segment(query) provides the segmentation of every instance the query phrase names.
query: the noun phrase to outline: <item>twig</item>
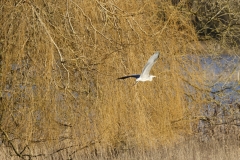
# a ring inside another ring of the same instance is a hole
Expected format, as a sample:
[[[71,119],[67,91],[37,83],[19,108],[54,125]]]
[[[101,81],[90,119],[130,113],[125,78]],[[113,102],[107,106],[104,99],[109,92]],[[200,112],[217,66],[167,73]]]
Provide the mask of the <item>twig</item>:
[[[71,2],[77,6],[81,11],[85,18],[86,17],[87,18],[90,23],[90,24],[95,31],[96,32],[102,36],[106,39],[111,43],[112,43],[112,40],[111,40],[100,32],[100,31],[97,30],[92,23],[92,22],[91,18],[89,18],[80,6],[73,1],[71,0]]]
[[[44,28],[52,43],[53,43],[57,50],[60,57],[60,60],[63,67],[67,72],[68,77],[67,84],[65,88],[66,89],[68,88],[70,81],[70,75],[68,70],[64,64],[64,62],[65,62],[61,52],[58,46],[53,39],[50,33],[45,24],[42,20],[40,16],[33,5],[31,4],[30,4],[34,13],[35,13],[39,21]]]
[[[42,20],[40,16],[33,5],[31,5],[32,9],[36,15],[41,24],[44,28],[51,41],[54,45],[56,48],[60,57],[61,62],[64,62],[64,60],[60,50],[58,46],[53,39],[50,33],[49,32],[49,31],[46,26],[44,22]]]
[[[15,148],[13,144],[9,138],[8,134],[1,128],[0,129],[2,133],[3,133],[7,140],[7,141],[11,146],[11,147],[17,156],[23,159],[24,159],[22,155],[21,156],[22,151],[21,153],[18,153],[17,149]],[[24,148],[23,152],[24,150],[25,150]]]
[[[69,1],[67,0],[67,11],[66,16],[67,14],[69,24],[73,33],[75,34],[76,33],[72,25],[71,20],[69,16]]]

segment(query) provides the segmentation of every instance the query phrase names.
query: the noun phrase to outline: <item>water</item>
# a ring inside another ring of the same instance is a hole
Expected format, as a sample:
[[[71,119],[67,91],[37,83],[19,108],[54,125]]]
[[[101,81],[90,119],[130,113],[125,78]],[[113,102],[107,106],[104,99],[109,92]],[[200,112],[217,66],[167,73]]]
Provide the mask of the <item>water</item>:
[[[240,66],[240,59],[238,55],[232,56],[224,54],[220,56],[210,57],[211,56],[201,58],[202,66],[206,73],[207,73],[208,81],[210,87],[210,91],[209,95],[211,99],[209,103],[203,106],[202,111],[202,115],[208,119],[206,120],[200,120],[198,130],[203,133],[202,139],[204,139],[212,137],[216,137],[217,134],[222,133],[223,135],[230,134],[233,132],[239,133],[240,127],[240,82],[239,78]],[[233,131],[229,132],[229,126],[237,127]]]

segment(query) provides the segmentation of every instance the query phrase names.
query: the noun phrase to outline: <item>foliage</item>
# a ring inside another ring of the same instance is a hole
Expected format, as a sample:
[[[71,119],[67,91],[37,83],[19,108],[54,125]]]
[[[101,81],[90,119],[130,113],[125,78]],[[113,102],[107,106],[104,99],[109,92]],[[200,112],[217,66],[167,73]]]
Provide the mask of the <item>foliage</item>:
[[[1,88],[2,92],[0,125],[1,139],[4,145],[10,148],[8,154],[22,158],[47,157],[57,155],[63,159],[81,156],[115,156],[126,150],[136,150],[141,151],[155,149],[161,145],[175,142],[192,133],[193,129],[197,124],[201,106],[210,100],[206,93],[210,90],[205,86],[205,75],[198,57],[202,53],[197,34],[192,23],[192,16],[184,9],[187,5],[183,1],[175,6],[172,6],[170,1],[148,1],[130,0],[126,2],[93,0],[89,1],[72,0],[60,1],[15,1],[1,1],[0,43],[1,63]],[[158,77],[153,82],[139,83],[134,87],[134,80],[124,81],[117,81],[116,78],[125,74],[134,73],[140,73],[143,66],[155,50],[160,51],[160,58],[151,71]]]

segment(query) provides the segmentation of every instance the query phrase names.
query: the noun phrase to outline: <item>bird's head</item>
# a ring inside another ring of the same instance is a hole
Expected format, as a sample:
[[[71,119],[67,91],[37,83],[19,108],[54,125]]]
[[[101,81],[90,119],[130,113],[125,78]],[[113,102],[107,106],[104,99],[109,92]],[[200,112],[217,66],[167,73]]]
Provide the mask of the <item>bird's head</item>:
[[[157,76],[150,75],[150,81],[152,81],[154,77],[155,77]]]

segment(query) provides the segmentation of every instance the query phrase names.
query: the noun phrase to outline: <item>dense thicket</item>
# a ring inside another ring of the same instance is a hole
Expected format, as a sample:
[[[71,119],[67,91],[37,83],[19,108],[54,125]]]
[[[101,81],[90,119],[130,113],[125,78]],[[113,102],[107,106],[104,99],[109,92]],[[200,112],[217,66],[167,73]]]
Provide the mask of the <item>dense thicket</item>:
[[[58,156],[69,157],[116,154],[125,150],[148,150],[182,139],[193,132],[198,122],[201,106],[209,101],[208,93],[209,89],[204,85],[206,75],[203,70],[197,55],[203,53],[198,41],[198,35],[192,22],[193,15],[187,1],[183,1],[174,5],[169,1],[148,1],[130,0],[126,2],[122,1],[102,1],[98,0],[84,1],[73,0],[59,1],[52,0],[46,1],[32,1],[1,1],[0,41],[1,65],[1,95],[0,122],[1,140],[5,146],[10,147],[9,153],[22,158],[51,156],[58,154]],[[139,83],[133,87],[134,80],[116,81],[116,77],[131,73],[139,73],[147,60],[154,51],[160,51],[160,58],[151,72],[158,77],[151,82]],[[203,29],[199,29],[198,33],[203,33]]]

